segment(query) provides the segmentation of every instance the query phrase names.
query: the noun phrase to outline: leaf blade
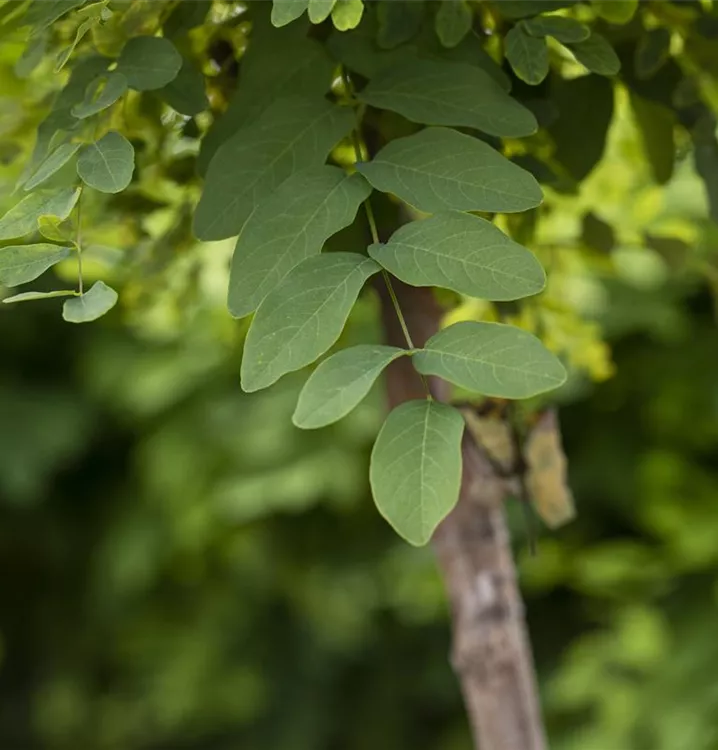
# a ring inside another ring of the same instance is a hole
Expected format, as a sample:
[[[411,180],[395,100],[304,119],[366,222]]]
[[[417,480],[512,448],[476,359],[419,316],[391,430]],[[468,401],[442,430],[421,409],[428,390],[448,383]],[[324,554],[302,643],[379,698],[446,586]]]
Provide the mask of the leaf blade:
[[[9,287],[17,286],[32,281],[37,278],[52,266],[69,256],[72,248],[67,246],[62,246],[46,243],[37,243],[29,245],[7,246],[0,249],[0,283]]]
[[[63,306],[63,319],[68,322],[77,323],[91,322],[101,317],[114,307],[118,300],[118,295],[116,291],[101,281],[97,281],[88,291],[65,302]]]
[[[598,33],[592,32],[591,36],[583,42],[567,45],[579,62],[590,71],[597,74],[609,77],[616,75],[620,71],[621,65],[620,60],[613,48],[605,38]]]
[[[505,37],[505,51],[506,57],[517,76],[522,80],[530,85],[537,85],[545,79],[549,71],[549,64],[548,49],[544,39],[530,35],[524,31],[523,26],[520,24],[513,27]]]
[[[81,143],[66,143],[61,145],[56,149],[39,165],[37,169],[29,178],[22,188],[27,192],[33,190],[51,177],[69,162],[82,145]]]
[[[571,18],[560,16],[546,16],[542,15],[527,19],[522,22],[523,29],[531,35],[538,37],[550,36],[563,43],[572,43],[584,41],[590,36],[591,32],[589,27]]]
[[[40,216],[45,215],[57,216],[61,219],[66,219],[74,207],[80,194],[80,188],[63,188],[55,191],[41,191],[27,196],[3,216],[0,220],[0,240],[12,239],[24,236],[35,230]]]
[[[3,304],[9,304],[53,298],[77,295],[74,290],[56,290],[58,291],[42,292],[25,292],[3,299]]]
[[[129,39],[121,51],[116,70],[124,75],[130,88],[140,91],[154,90],[162,88],[171,82],[178,74],[182,65],[182,57],[170,40],[163,37],[145,36],[138,36]]]
[[[122,191],[130,184],[134,171],[134,149],[131,143],[117,131],[110,131],[98,141],[85,147],[77,160],[77,173],[85,184],[101,192],[114,194]]]
[[[127,79],[120,72],[114,71],[105,76],[105,85],[97,95],[97,88],[93,83],[82,102],[72,107],[72,115],[79,119],[85,119],[113,105],[128,89]],[[102,77],[95,80],[98,87],[101,83]]]

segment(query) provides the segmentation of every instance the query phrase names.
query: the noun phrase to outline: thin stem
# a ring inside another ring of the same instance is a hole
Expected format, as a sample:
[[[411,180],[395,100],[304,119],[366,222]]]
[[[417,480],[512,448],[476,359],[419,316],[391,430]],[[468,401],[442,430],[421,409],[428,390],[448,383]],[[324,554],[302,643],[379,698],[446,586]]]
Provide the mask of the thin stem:
[[[77,203],[76,226],[76,235],[75,240],[78,263],[78,284],[79,294],[82,295],[84,291],[83,285],[82,249],[81,244],[82,240],[81,229],[82,208],[81,210],[83,191],[81,187]]]

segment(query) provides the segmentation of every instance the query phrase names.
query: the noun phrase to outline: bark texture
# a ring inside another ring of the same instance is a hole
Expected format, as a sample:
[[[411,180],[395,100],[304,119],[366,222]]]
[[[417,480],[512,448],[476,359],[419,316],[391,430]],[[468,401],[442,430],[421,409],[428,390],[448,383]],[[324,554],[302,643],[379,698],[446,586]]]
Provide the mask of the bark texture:
[[[491,463],[466,431],[463,443],[463,475],[460,499],[456,507],[442,523],[434,535],[433,544],[451,603],[453,627],[452,664],[460,682],[477,750],[546,750],[546,744],[531,653],[503,507],[507,489],[506,480],[495,473]],[[441,313],[430,290],[410,287],[395,280],[394,286],[415,345],[420,347],[437,330]],[[406,357],[391,364],[387,374],[388,399],[391,407],[410,399],[425,397],[423,385]],[[404,346],[403,335],[384,285],[380,280],[376,285],[382,300],[382,311],[387,343]],[[446,400],[446,384],[434,379],[430,384],[434,398]]]

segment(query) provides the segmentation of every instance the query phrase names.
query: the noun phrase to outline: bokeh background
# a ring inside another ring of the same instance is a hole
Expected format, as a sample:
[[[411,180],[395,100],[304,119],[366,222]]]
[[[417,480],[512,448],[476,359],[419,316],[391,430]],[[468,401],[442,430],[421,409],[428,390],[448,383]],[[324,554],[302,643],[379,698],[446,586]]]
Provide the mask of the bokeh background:
[[[86,272],[118,277],[122,304],[103,321],[82,327],[64,324],[55,303],[0,308],[0,749],[17,750],[469,750],[470,740],[457,685],[450,669],[448,612],[431,550],[411,548],[396,537],[374,510],[367,484],[367,460],[384,408],[380,389],[348,419],[322,431],[301,434],[289,422],[305,374],[286,378],[265,394],[242,395],[238,377],[243,325],[230,320],[224,308],[230,242],[202,245],[174,254],[170,224],[178,216],[149,201],[166,186],[149,175],[139,204],[144,218],[132,225],[130,204],[113,203],[96,222],[97,241],[121,247],[153,248],[149,271],[125,277],[108,248],[94,255]],[[613,123],[603,160],[575,194],[548,193],[533,247],[549,268],[550,344],[568,353],[577,374],[558,395],[578,518],[557,532],[541,531],[538,556],[529,557],[520,513],[509,507],[552,749],[559,750],[717,750],[718,736],[718,340],[716,333],[716,232],[688,146],[677,157],[675,175],[664,188],[654,185],[625,93],[618,89]],[[361,339],[377,336],[376,301],[365,296],[346,336]],[[0,209],[11,207],[18,164],[4,153],[0,177]],[[19,117],[16,100],[3,100],[5,123]],[[469,302],[456,315],[482,314]]]

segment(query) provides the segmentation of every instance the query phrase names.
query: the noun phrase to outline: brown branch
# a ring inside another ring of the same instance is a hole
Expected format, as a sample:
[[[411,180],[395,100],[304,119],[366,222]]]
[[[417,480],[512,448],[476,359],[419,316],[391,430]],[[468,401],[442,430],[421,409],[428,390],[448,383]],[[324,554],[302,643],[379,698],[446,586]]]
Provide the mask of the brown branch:
[[[533,663],[503,508],[507,488],[505,479],[497,475],[492,464],[466,432],[463,444],[463,476],[460,501],[434,534],[433,543],[451,603],[453,624],[452,664],[460,682],[476,746],[482,750],[545,750],[546,744],[539,704]],[[430,290],[413,288],[395,281],[395,289],[415,345],[420,346],[438,329],[440,310]],[[425,397],[422,384],[406,357],[391,364],[386,375],[390,407],[409,399]],[[377,288],[382,300],[382,313],[387,343],[402,346],[403,336],[387,293],[378,281]],[[435,379],[430,385],[435,398],[446,400],[446,384]]]

